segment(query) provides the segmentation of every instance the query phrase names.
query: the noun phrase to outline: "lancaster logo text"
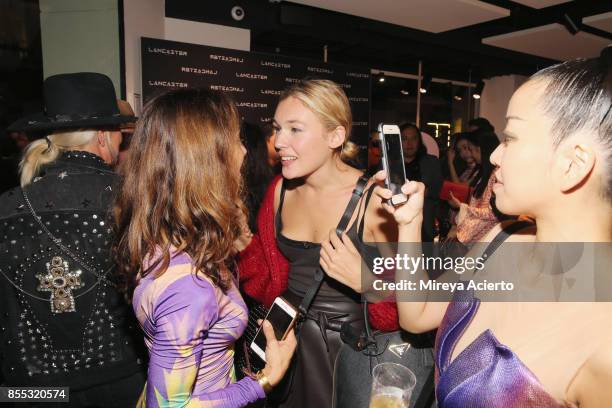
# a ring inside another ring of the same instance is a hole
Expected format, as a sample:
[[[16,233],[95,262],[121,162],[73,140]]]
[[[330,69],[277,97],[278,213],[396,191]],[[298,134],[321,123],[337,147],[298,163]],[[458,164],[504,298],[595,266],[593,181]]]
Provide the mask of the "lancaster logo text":
[[[281,91],[279,90],[264,89],[260,90],[260,93],[266,95],[280,95],[281,93]]]
[[[333,74],[335,72],[332,70],[323,68],[315,67],[310,67],[311,66],[307,67],[307,71],[321,73]]]
[[[162,54],[167,55],[171,55],[186,56],[188,55],[187,51],[177,50],[153,47],[148,47],[147,50],[150,53]]]
[[[291,64],[283,63],[268,61],[261,61],[260,64],[262,66],[266,66],[276,68],[280,68],[289,69],[291,68]]]
[[[267,103],[247,102],[240,102],[235,105],[238,107],[258,108],[267,108],[268,106],[268,104]]]
[[[245,73],[235,73],[236,77],[239,78],[255,79],[260,80],[265,80],[269,77],[266,75],[261,74]]]
[[[215,85],[210,85],[210,89],[213,90],[221,91],[226,92],[235,92],[242,93],[244,92],[244,88],[231,86]]]
[[[232,57],[221,55],[210,54],[209,57],[212,60],[217,60],[227,62],[234,62],[241,63],[245,62],[243,58],[236,57]]]
[[[188,84],[183,82],[163,81],[153,81],[149,80],[147,85],[154,86],[168,87],[179,88],[187,88]]]
[[[218,75],[218,70],[209,69],[192,67],[181,67],[181,71],[183,72],[196,74],[203,75]]]

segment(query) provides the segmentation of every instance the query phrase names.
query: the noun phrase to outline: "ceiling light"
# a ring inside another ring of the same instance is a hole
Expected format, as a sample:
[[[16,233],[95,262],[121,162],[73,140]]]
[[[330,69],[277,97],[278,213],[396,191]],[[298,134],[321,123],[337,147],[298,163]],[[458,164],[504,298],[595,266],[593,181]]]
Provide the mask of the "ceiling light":
[[[427,92],[432,80],[432,76],[429,74],[427,74],[423,76],[423,77],[419,91],[424,94],[427,93]]]
[[[409,92],[407,90],[403,89],[399,91],[401,92],[400,93],[404,95],[409,95]]]
[[[480,99],[485,85],[483,81],[480,81],[477,85],[472,96],[473,96],[474,99]]]
[[[462,98],[465,92],[464,88],[458,87],[457,88],[453,90],[452,95],[453,95],[453,99],[457,101],[460,101],[464,98]]]

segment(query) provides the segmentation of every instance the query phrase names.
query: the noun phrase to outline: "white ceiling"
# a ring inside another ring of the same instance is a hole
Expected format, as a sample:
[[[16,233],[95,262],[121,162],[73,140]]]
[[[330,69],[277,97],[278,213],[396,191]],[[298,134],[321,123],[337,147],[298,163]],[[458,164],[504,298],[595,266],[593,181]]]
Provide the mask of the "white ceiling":
[[[557,60],[565,60],[577,58],[586,58],[599,56],[601,50],[612,42],[608,39],[596,36],[588,33],[580,32],[575,35],[570,34],[563,25],[555,23],[543,26],[486,38],[481,41],[485,44],[500,47],[515,51]]]
[[[608,12],[602,14],[586,17],[582,19],[582,22],[587,25],[612,33],[612,12]]]
[[[348,0],[291,0],[292,2],[319,8],[380,21],[434,33],[438,33],[509,16],[510,12],[506,9],[475,0]]]
[[[519,3],[532,8],[539,9],[540,9],[560,4],[569,2],[571,0],[513,0],[514,2]]]

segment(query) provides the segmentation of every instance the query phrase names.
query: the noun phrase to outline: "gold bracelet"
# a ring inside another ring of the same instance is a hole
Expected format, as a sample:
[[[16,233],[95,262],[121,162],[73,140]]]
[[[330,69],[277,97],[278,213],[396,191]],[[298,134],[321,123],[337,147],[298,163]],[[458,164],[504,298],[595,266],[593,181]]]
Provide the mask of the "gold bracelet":
[[[255,378],[258,382],[259,384],[262,388],[265,393],[268,394],[272,391],[273,388],[269,381],[268,377],[262,372],[264,371],[258,371],[260,372],[256,373]]]

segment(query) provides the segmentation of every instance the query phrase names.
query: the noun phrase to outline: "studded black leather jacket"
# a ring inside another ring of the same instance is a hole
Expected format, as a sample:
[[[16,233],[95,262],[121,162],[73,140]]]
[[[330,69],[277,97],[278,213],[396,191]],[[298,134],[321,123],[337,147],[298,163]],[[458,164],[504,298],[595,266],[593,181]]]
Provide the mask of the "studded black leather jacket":
[[[109,220],[110,207],[117,179],[110,168],[98,156],[85,152],[67,152],[43,170],[23,192],[19,187],[0,195],[0,356],[4,384],[17,386],[52,385],[70,386],[72,391],[121,379],[143,369],[141,341],[142,337],[132,311],[114,287],[110,249],[113,235]]]

